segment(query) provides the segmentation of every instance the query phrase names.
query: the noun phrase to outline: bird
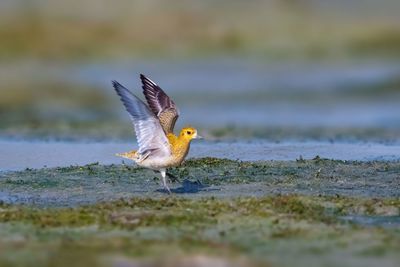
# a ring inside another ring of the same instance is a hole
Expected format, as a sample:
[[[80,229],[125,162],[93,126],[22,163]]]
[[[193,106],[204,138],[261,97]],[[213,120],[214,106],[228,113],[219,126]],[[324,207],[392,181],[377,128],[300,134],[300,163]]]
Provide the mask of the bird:
[[[164,189],[171,195],[171,191],[166,181],[167,169],[181,165],[188,153],[190,148],[190,144],[193,139],[202,139],[196,129],[190,126],[185,127],[180,131],[179,135],[174,135],[174,127],[180,113],[176,105],[164,91],[154,82],[144,75],[140,74],[143,92],[148,105],[129,90],[118,82],[113,79],[112,84],[115,90],[129,114],[134,128],[138,144],[139,149],[117,154],[117,156],[133,160],[137,165],[160,172]]]

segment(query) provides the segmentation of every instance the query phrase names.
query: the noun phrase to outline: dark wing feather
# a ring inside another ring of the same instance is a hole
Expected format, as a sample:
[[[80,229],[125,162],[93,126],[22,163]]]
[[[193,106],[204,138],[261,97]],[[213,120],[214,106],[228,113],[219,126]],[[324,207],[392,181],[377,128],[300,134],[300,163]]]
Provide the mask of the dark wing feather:
[[[179,111],[175,104],[161,88],[155,83],[145,76],[146,75],[141,74],[140,77],[142,84],[143,92],[150,108],[153,112],[159,119],[163,129],[166,134],[172,133],[176,122],[179,116]]]

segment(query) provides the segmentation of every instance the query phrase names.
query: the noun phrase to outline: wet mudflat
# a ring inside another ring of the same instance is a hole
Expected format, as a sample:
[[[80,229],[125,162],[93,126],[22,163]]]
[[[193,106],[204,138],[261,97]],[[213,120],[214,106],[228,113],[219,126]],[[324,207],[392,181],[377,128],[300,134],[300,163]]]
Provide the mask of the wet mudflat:
[[[366,162],[333,160],[323,159],[318,156],[313,159],[307,160],[300,158],[295,161],[268,161],[246,162],[224,159],[211,158],[193,159],[186,161],[183,166],[171,169],[170,173],[175,180],[171,185],[177,197],[197,198],[212,197],[233,198],[243,196],[261,196],[296,194],[316,196],[339,196],[373,198],[400,198],[400,161],[386,162],[380,161]],[[126,164],[113,165],[101,165],[94,163],[89,165],[36,169],[26,169],[25,171],[11,172],[0,174],[0,199],[7,203],[20,204],[27,204],[45,207],[60,206],[73,206],[133,197],[148,197],[159,198],[167,195],[160,185],[159,174],[147,169]]]
[[[169,196],[161,189],[157,174],[145,169],[125,164],[108,165],[94,164],[79,166],[33,169],[2,173],[0,179],[0,234],[0,262],[2,266],[59,266],[65,262],[79,266],[191,266],[200,266],[308,266],[312,265],[347,266],[396,266],[400,259],[398,252],[400,248],[400,182],[400,161],[353,161],[331,160],[316,157],[308,160],[301,158],[290,161],[265,161],[249,162],[212,158],[190,159],[181,167],[170,170],[179,181],[170,182],[175,194]]]

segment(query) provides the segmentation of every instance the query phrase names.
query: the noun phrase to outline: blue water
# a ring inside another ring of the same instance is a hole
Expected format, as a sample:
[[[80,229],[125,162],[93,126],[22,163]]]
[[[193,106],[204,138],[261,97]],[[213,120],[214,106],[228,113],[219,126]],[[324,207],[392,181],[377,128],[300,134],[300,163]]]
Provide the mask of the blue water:
[[[252,161],[263,161],[270,160],[293,161],[300,158],[311,159],[317,156],[324,158],[343,160],[371,161],[375,160],[386,161],[395,161],[400,160],[400,144],[387,145],[376,143],[340,143],[318,142],[291,142],[275,143],[258,140],[251,141],[217,142],[202,140],[192,142],[189,156],[194,158],[207,157],[229,158],[233,160]],[[114,156],[115,154],[137,148],[136,142],[127,143],[117,142],[53,142],[0,140],[0,171],[23,170],[27,168],[38,168],[77,165],[83,165],[95,162],[102,164],[119,164],[123,162],[122,158]]]

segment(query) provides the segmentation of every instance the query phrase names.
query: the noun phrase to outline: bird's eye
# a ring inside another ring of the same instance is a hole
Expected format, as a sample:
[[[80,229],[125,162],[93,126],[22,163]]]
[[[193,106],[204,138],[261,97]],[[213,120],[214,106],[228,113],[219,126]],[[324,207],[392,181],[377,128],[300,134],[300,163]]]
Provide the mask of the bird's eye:
[[[191,131],[187,131],[187,134],[190,135],[191,133]]]

